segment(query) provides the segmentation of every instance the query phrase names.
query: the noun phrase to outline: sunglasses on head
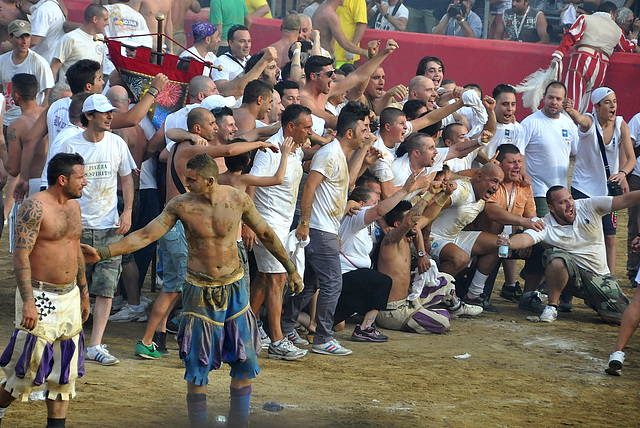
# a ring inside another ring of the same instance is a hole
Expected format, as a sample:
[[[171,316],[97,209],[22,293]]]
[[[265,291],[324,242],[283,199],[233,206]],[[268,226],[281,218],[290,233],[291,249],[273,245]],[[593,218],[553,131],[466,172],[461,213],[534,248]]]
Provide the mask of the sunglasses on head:
[[[324,73],[329,78],[336,74],[337,69],[335,69],[324,72],[314,72],[314,74],[319,75],[323,74]]]

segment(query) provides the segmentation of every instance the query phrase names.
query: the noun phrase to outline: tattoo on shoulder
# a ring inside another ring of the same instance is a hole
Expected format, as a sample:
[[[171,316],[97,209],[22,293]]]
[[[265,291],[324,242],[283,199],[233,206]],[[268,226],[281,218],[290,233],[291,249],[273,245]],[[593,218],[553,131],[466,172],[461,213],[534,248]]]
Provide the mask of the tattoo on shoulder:
[[[17,214],[15,229],[15,245],[16,249],[21,249],[32,250],[35,244],[39,230],[43,217],[43,206],[42,202],[36,199],[27,199],[20,207]]]

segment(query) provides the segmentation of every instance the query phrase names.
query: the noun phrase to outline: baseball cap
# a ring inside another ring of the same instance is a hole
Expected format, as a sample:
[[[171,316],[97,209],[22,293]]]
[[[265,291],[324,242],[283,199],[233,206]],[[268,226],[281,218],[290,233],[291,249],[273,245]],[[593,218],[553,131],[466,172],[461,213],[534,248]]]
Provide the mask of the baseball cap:
[[[86,99],[83,104],[82,112],[98,111],[103,113],[115,110],[117,110],[105,96],[101,94],[93,94]]]
[[[192,25],[192,31],[191,35],[194,37],[194,42],[201,41],[208,37],[213,35],[218,29],[209,22],[199,22]]]
[[[29,21],[21,20],[13,20],[8,26],[8,33],[14,37],[19,37],[26,34],[31,36],[31,25]]]

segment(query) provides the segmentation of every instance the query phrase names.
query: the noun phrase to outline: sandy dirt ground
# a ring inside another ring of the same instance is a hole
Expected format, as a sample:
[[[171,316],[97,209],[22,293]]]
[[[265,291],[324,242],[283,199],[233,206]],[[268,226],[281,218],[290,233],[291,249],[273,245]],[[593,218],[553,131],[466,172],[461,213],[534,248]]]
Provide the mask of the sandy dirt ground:
[[[260,361],[262,371],[253,385],[250,420],[252,427],[358,427],[563,426],[640,426],[640,342],[637,336],[629,345],[622,378],[604,374],[604,368],[618,332],[618,327],[603,323],[593,311],[575,299],[573,313],[561,313],[555,324],[534,323],[526,320],[528,314],[498,296],[503,279],[499,276],[492,300],[501,313],[452,321],[452,331],[442,335],[420,335],[385,331],[390,337],[389,343],[369,344],[349,342],[352,325],[335,336],[354,351],[349,357],[335,357],[313,354],[294,362],[272,361],[262,351]],[[77,397],[71,402],[67,420],[70,427],[188,427],[186,407],[186,384],[173,335],[167,343],[172,352],[169,357],[154,361],[142,360],[134,355],[134,345],[142,336],[145,323],[109,323],[104,341],[121,362],[112,368],[87,363],[86,375],[77,382]],[[5,232],[0,245],[0,350],[7,345],[13,329],[15,280]],[[46,425],[45,403],[41,402],[13,403],[4,418],[3,427],[33,427]],[[209,421],[228,412],[229,378],[228,366],[210,374],[208,397]],[[626,276],[626,212],[619,217],[617,274],[622,287],[630,298],[633,293]],[[263,404],[273,401],[285,407],[275,414],[262,409]],[[468,359],[453,359],[453,355],[471,354]],[[145,286],[145,294],[154,299],[156,295]]]

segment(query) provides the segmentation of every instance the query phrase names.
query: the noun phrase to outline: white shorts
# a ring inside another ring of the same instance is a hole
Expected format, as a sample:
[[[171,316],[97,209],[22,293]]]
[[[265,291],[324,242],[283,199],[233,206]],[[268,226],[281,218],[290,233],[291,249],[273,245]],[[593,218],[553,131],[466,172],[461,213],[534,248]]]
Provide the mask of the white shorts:
[[[433,239],[430,255],[439,265],[440,262],[439,255],[443,248],[448,244],[454,244],[466,252],[469,256],[471,258],[472,249],[479,236],[483,232],[479,231],[461,231],[457,237],[453,240],[449,237],[440,236],[432,233],[431,236]]]
[[[254,254],[258,271],[262,273],[286,273],[286,271],[282,264],[266,249],[258,238],[253,247]],[[284,243],[288,235],[289,231],[288,229],[274,229],[274,231],[282,243]]]

